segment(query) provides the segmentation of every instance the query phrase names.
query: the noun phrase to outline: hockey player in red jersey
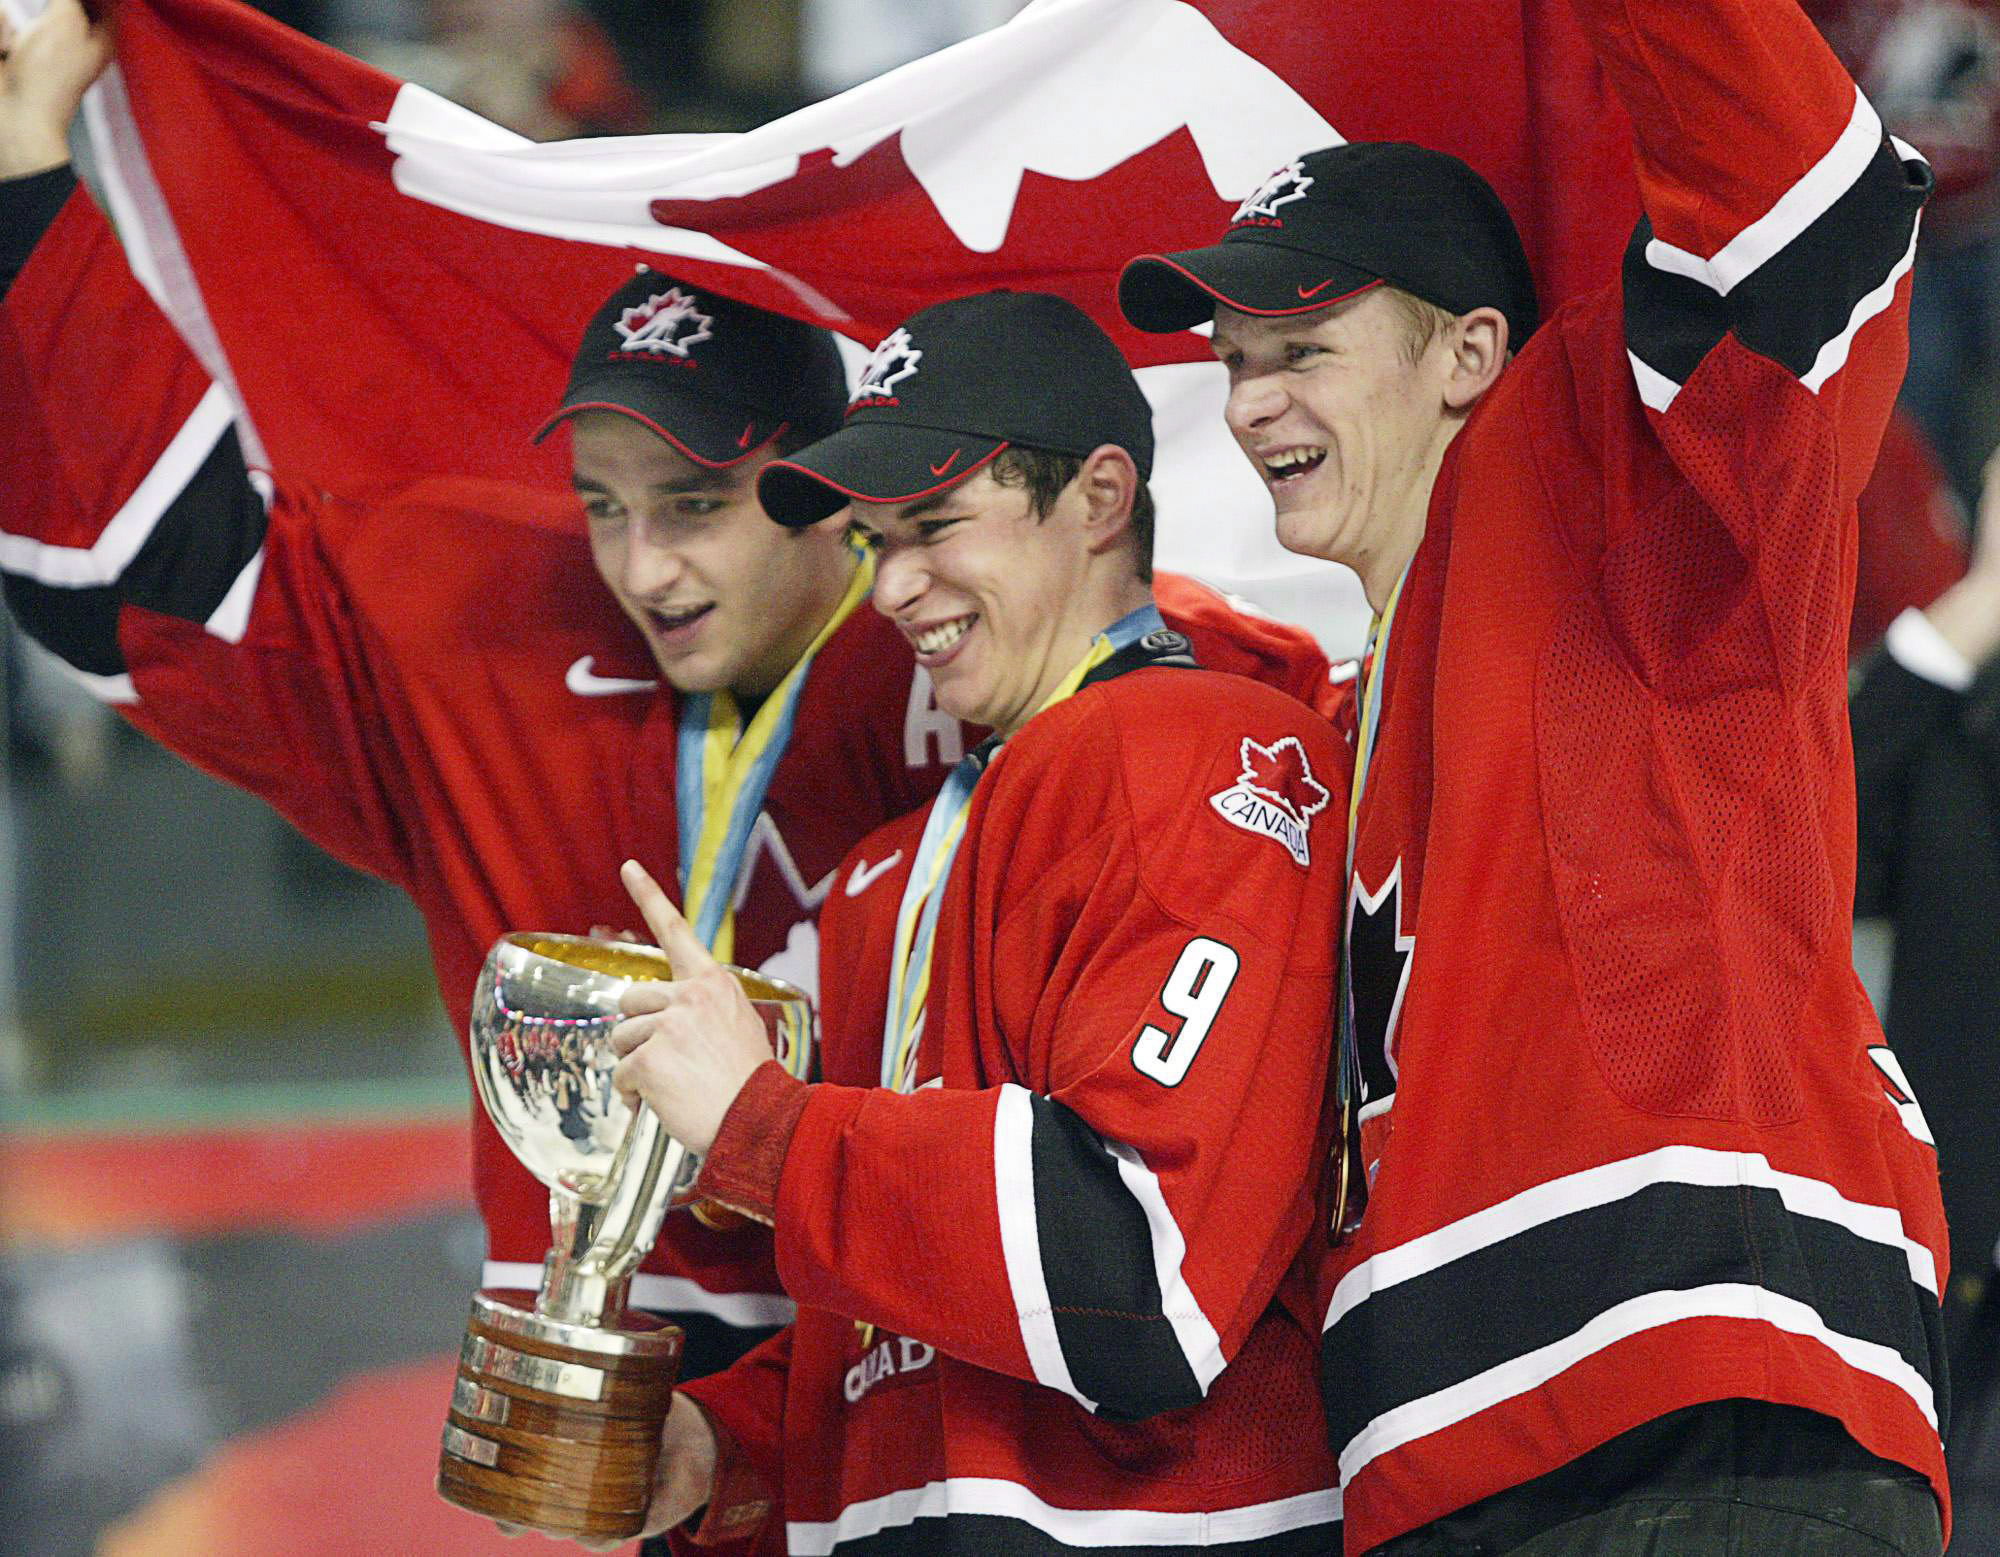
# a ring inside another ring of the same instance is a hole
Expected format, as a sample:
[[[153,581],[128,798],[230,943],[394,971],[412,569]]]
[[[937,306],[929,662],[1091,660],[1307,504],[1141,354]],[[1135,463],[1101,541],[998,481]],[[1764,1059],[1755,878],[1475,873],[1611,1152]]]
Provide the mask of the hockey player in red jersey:
[[[1216,247],[1136,260],[1120,280],[1126,317],[1155,332],[1208,323],[1232,382],[1227,420],[1271,491],[1284,544],[1354,565],[1379,616],[1360,696],[1342,1026],[1367,1202],[1338,1259],[1324,1318],[1323,1382],[1353,1552],[1937,1552],[1944,1499],[1938,1299],[1946,1252],[1930,1135],[1851,970],[1847,913],[1854,885],[1854,791],[1844,703],[1846,629],[1855,568],[1854,510],[1902,372],[1908,272],[1929,172],[1880,122],[1791,0],[1577,0],[1576,8],[1633,120],[1644,209],[1622,280],[1541,323],[1513,222],[1486,185],[1456,160],[1404,145],[1357,143],[1303,155],[1258,192]]]
[[[705,1161],[703,1192],[773,1222],[781,1274],[802,1309],[794,1328],[724,1374],[690,1385],[671,1420],[663,1524],[708,1501],[701,1534],[736,1531],[779,1504],[792,1552],[1163,1552],[1210,1543],[1246,1553],[1325,1552],[1335,1540],[1334,1464],[1319,1441],[1313,1318],[1299,1280],[1322,1249],[1316,1195],[1331,1119],[1327,1092],[1346,755],[1324,721],[1251,681],[1198,669],[1152,603],[1146,536],[1132,516],[1153,452],[1148,408],[1108,338],[1065,301],[993,292],[920,312],[878,348],[844,430],[768,470],[760,487],[772,515],[795,526],[848,510],[881,561],[875,605],[912,643],[946,710],[993,729],[924,815],[883,829],[849,856],[824,973],[826,1082],[805,1086],[779,1070],[740,1000],[645,874],[629,867],[637,899],[684,978],[628,1000],[620,1074]],[[1053,476],[1020,485],[1016,472],[1057,461]]]

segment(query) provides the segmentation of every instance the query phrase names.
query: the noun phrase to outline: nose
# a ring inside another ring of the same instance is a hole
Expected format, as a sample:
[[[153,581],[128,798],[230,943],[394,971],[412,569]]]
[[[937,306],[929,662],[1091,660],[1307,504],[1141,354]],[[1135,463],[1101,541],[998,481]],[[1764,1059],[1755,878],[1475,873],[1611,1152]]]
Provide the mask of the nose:
[[[677,581],[684,565],[678,551],[670,545],[664,544],[651,525],[635,524],[628,527],[621,573],[622,588],[627,595],[639,599],[659,598],[665,595]]]
[[[1244,374],[1232,382],[1225,407],[1225,418],[1231,430],[1239,435],[1252,432],[1269,424],[1282,414],[1290,400],[1275,374]]]
[[[914,606],[928,587],[929,577],[920,552],[913,548],[885,546],[878,558],[873,600],[879,612],[893,619]]]

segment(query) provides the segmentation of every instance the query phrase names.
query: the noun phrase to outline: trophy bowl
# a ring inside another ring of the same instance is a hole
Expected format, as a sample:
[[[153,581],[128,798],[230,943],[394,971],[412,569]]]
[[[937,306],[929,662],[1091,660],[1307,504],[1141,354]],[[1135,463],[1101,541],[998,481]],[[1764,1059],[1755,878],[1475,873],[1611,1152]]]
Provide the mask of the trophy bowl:
[[[537,1293],[485,1289],[475,1295],[442,1444],[437,1487],[446,1500],[489,1517],[576,1539],[622,1540],[640,1532],[651,1500],[663,1423],[677,1378],[683,1337],[678,1327],[626,1306],[631,1275],[652,1247],[666,1213],[691,1203],[701,1162],[665,1133],[648,1107],[627,1103],[611,1082],[617,1058],[609,1043],[621,996],[635,981],[672,979],[671,963],[656,947],[557,934],[519,933],[504,937],[491,949],[475,989],[469,1038],[471,1070],[482,1103],[509,1149],[550,1192],[552,1240]],[[802,1077],[810,1066],[813,1029],[810,1001],[800,990],[765,975],[732,968],[762,1018],[780,1063]]]

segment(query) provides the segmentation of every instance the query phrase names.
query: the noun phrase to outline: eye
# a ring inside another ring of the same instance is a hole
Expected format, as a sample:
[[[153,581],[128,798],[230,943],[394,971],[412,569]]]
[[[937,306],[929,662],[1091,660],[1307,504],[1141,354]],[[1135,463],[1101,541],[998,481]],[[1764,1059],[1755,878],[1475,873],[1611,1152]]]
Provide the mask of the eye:
[[[920,540],[927,542],[935,540],[947,530],[963,521],[958,518],[920,521],[917,527]]]
[[[856,522],[850,520],[846,528],[845,535],[848,544],[866,551],[877,551],[881,543],[879,535]]]
[[[676,499],[674,512],[681,517],[698,518],[708,517],[722,510],[726,505],[723,498],[688,496]]]
[[[624,522],[624,509],[610,499],[599,496],[583,495],[581,501],[584,513],[589,524],[595,528],[605,528]]]
[[[1297,366],[1325,354],[1323,347],[1306,343],[1290,343],[1285,348],[1285,361],[1288,366]]]

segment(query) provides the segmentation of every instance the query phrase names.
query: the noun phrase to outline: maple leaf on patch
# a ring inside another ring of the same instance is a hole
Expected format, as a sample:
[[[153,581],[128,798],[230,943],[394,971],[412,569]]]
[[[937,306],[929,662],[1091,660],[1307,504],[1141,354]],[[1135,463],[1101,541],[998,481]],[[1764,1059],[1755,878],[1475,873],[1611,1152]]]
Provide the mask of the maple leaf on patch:
[[[1303,822],[1324,809],[1330,798],[1329,791],[1313,777],[1302,743],[1296,737],[1284,736],[1267,747],[1246,736],[1242,742],[1240,783],[1291,810]]]

